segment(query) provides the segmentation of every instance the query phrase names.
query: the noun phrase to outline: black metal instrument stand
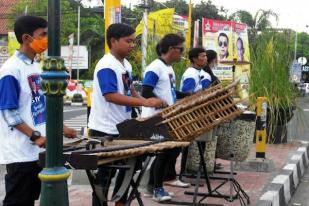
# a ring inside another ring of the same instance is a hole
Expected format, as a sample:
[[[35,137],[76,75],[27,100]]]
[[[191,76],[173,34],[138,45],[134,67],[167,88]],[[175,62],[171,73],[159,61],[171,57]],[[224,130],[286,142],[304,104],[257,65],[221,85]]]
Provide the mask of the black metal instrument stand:
[[[162,202],[162,204],[180,205],[207,206],[224,206],[222,205],[206,204],[200,203],[206,198],[201,199],[198,203],[197,201],[197,197],[205,193],[198,193],[198,189],[200,185],[201,175],[201,171],[204,171],[204,180],[205,178],[207,188],[209,192],[209,196],[214,197],[212,193],[213,193],[213,191],[210,184],[209,177],[207,171],[206,163],[205,163],[203,155],[204,155],[203,148],[204,148],[202,144],[202,143],[197,141],[198,151],[199,149],[200,161],[199,168],[196,177],[194,192],[185,192],[183,193],[193,195],[193,199],[192,202],[174,201],[173,200],[171,201]]]
[[[136,178],[135,182],[133,177],[130,184],[131,186],[131,190],[126,203],[125,206],[130,206],[131,202],[136,198],[140,206],[144,206],[143,202],[141,198],[141,194],[138,190],[138,188],[143,177],[151,161],[152,156],[147,156],[145,161],[143,163],[140,172]]]
[[[134,176],[135,172],[136,174],[136,167],[138,163],[137,161],[138,157],[132,157],[136,160],[127,162],[130,164],[118,165],[104,165],[104,168],[111,169],[126,170],[127,173],[130,173],[130,170],[133,170],[134,174],[129,174],[127,178],[125,178],[123,183],[117,192],[113,195],[112,199],[113,201],[118,200],[125,194],[128,189],[129,189],[128,197],[125,206],[130,206],[133,200],[136,199],[139,205],[140,206],[144,206],[144,204],[141,197],[141,194],[138,189],[139,186],[143,176],[145,173],[148,166],[151,161],[151,155],[147,155],[145,160],[142,164],[140,170],[140,171],[136,177],[135,179]],[[90,170],[86,170],[87,175],[91,186],[95,196],[97,197],[102,206],[102,202],[106,200],[105,199],[102,194],[102,187],[99,180],[98,179],[94,173]]]
[[[193,205],[200,205],[200,203],[208,197],[222,198],[230,202],[234,201],[235,199],[239,199],[241,206],[249,205],[250,203],[250,198],[242,188],[241,186],[234,177],[235,173],[234,174],[233,162],[231,159],[230,163],[230,167],[231,167],[229,172],[217,172],[215,173],[224,174],[228,174],[228,177],[210,176],[209,178],[207,171],[206,163],[204,157],[204,148],[201,141],[197,141],[198,151],[199,149],[200,162],[199,169],[196,176],[195,188],[194,192],[190,192],[186,191],[185,194],[188,195],[193,195]],[[199,183],[201,179],[201,170],[203,173],[203,177],[205,180],[208,191],[208,193],[198,193]],[[228,182],[230,183],[230,191],[228,195],[222,193],[218,191],[220,188]],[[224,182],[221,182],[218,186],[213,189],[212,188],[210,183],[210,179],[218,180],[222,180]],[[203,197],[197,204],[197,196],[201,196]],[[235,192],[234,194],[232,193]]]

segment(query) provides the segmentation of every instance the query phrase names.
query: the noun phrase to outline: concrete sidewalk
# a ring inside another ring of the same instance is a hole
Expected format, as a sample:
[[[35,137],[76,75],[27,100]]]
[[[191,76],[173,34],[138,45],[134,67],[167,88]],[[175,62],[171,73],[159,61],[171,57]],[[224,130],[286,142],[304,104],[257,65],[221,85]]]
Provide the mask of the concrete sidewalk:
[[[237,171],[236,179],[250,198],[250,205],[263,205],[270,201],[262,200],[264,201],[259,200],[261,196],[268,192],[270,185],[274,180],[275,177],[281,173],[287,162],[289,162],[294,155],[298,148],[302,146],[301,143],[293,142],[292,143],[275,145],[267,145],[266,156],[267,158],[272,160],[275,167],[271,172]],[[81,183],[78,185],[74,184],[82,179],[79,179],[84,177],[75,177],[76,171],[73,174],[73,184],[69,186],[69,198],[71,206],[84,206],[91,205],[91,189],[87,182]],[[175,193],[174,200],[181,201],[192,202],[192,196],[184,195],[184,191],[192,191],[193,187],[185,189],[165,186],[166,189]],[[223,199],[215,198],[208,198],[202,203],[235,206],[239,206],[240,204],[239,200],[237,199],[232,202]],[[151,200],[153,199],[143,197],[144,206],[152,206],[161,205]],[[229,182],[222,187],[221,193],[229,194]],[[248,159],[255,159],[255,145],[252,145],[251,151]],[[229,170],[229,161],[226,161],[218,159],[218,161],[224,165],[224,170]],[[218,181],[211,180],[212,187],[218,185]],[[200,192],[206,192],[206,186],[198,188]],[[139,204],[135,201],[130,205],[135,206]],[[179,160],[176,168],[179,170]],[[112,202],[108,205],[114,205]],[[143,191],[141,187],[139,191]],[[284,186],[284,182],[282,186]]]
[[[295,142],[293,143],[274,145],[267,145],[266,153],[266,157],[272,160],[275,167],[273,171],[267,172],[237,171],[236,179],[250,198],[251,205],[269,205],[270,200],[259,200],[261,196],[265,199],[265,193],[269,194],[269,190],[273,191],[272,187],[277,176],[281,174],[287,163],[296,158],[295,154],[302,152],[297,150],[301,147],[301,143]],[[70,206],[91,206],[91,193],[92,191],[89,185],[84,171],[73,171],[72,183],[69,187],[69,196]],[[181,201],[192,202],[192,196],[184,195],[184,191],[193,191],[193,187],[185,189],[165,186],[166,189],[175,193],[174,200]],[[211,204],[217,204],[235,206],[239,206],[240,204],[239,200],[235,200],[232,202],[223,199],[213,198],[208,198],[202,202],[204,203]],[[0,183],[0,198],[3,199],[4,195],[4,167],[1,165],[0,176],[1,174]],[[161,205],[151,200],[153,199],[143,197],[144,206],[152,206]],[[229,161],[221,160],[216,160],[224,165],[224,170],[229,170]],[[248,159],[253,159],[255,156],[255,145],[252,145],[251,151]],[[221,191],[227,195],[229,192],[229,184],[225,184]],[[206,192],[206,186],[198,188],[200,192]],[[212,187],[218,184],[218,181],[211,180]],[[277,202],[276,197],[267,197],[273,201],[271,202]],[[282,191],[277,188],[282,200]],[[139,204],[135,201],[130,205],[135,206]],[[179,171],[179,165],[180,161],[178,160],[176,167]],[[299,165],[300,172],[305,169],[305,164],[302,170]],[[39,201],[35,204],[39,206]],[[282,183],[282,187],[284,188],[284,183]],[[114,205],[112,202],[108,205]],[[139,191],[143,191],[142,187]],[[3,204],[0,201],[0,206]],[[293,192],[291,188],[291,192]]]

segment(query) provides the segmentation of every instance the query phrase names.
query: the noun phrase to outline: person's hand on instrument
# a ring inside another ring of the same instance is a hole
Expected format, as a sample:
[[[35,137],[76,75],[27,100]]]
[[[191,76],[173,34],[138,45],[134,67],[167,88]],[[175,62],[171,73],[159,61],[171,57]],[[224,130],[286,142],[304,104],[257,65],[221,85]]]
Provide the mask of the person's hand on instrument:
[[[65,137],[70,138],[76,138],[77,136],[77,131],[74,129],[68,127],[64,125],[64,130],[63,128],[64,135]]]
[[[167,103],[164,101],[158,98],[156,98],[152,97],[152,98],[145,99],[145,103],[144,105],[145,107],[149,107],[162,108],[167,106]]]

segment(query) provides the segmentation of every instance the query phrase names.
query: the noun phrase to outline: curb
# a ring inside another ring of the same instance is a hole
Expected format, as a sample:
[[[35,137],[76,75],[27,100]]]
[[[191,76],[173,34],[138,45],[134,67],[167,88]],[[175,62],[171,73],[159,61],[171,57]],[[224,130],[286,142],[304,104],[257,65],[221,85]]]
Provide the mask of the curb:
[[[64,104],[66,106],[83,106],[88,104],[84,102],[83,103],[79,102],[77,102],[65,101]]]
[[[299,183],[301,178],[304,174],[307,167],[309,163],[309,155],[308,157],[309,149],[309,145],[307,142],[303,142],[301,147],[300,147],[294,152],[293,152],[291,157],[278,175],[274,177],[270,184],[266,186],[266,192],[262,195],[257,203],[257,206],[287,206]]]

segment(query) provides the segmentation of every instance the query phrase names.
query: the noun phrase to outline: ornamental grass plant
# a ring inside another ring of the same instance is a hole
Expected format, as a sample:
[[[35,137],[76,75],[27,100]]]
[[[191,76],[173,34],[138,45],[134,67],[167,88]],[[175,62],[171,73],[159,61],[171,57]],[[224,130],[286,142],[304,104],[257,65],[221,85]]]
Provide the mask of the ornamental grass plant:
[[[250,85],[249,91],[251,95],[251,99],[250,100],[253,105],[256,101],[257,97],[267,97],[268,101],[267,121],[268,133],[268,142],[271,143],[281,142],[282,138],[286,138],[286,129],[285,125],[291,118],[293,114],[293,109],[295,106],[295,99],[296,97],[292,83],[289,80],[289,66],[292,60],[291,58],[290,37],[289,39],[290,34],[286,32],[264,31],[256,37],[256,44],[251,50],[251,55],[252,63],[250,79],[249,83]],[[282,133],[278,129],[285,129]]]

